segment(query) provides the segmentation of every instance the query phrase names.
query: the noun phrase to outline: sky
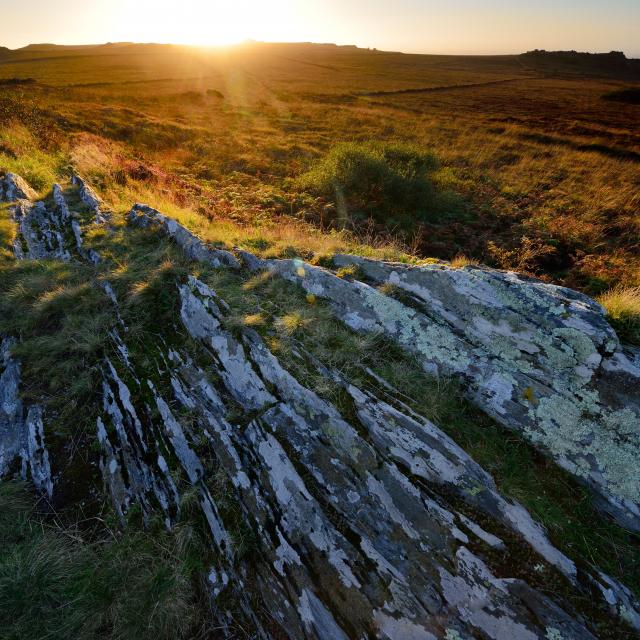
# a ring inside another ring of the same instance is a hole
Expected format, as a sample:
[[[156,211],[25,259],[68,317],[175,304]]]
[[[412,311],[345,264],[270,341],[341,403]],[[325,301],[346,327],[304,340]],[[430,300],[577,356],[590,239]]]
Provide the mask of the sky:
[[[330,42],[389,50],[422,53],[497,54],[518,53],[535,48],[592,51],[622,50],[629,56],[640,57],[640,0],[237,0],[0,0],[0,45],[15,48],[31,43],[94,44],[111,41],[162,42],[204,45],[226,45],[246,40]]]

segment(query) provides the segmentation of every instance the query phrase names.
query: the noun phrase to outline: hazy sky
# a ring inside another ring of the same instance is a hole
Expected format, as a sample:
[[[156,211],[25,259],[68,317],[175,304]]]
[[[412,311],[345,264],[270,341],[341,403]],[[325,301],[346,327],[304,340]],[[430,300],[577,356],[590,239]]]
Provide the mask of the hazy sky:
[[[0,44],[13,48],[36,42],[51,42],[63,44],[99,43],[108,41],[169,42],[193,44],[227,44],[249,38],[259,40],[332,42],[391,50],[433,53],[513,53],[535,48],[597,51],[622,50],[631,55],[640,57],[640,0],[235,0],[231,1],[211,0],[0,0]]]

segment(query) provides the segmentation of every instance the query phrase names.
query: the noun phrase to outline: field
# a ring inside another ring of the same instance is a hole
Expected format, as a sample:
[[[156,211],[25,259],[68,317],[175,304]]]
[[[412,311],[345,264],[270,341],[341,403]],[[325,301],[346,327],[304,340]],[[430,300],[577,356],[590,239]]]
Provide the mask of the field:
[[[640,171],[639,107],[630,100],[606,99],[617,91],[639,86],[638,63],[535,55],[488,57],[421,56],[327,45],[254,43],[226,50],[189,49],[172,46],[115,44],[95,47],[32,46],[13,52],[0,50],[0,168],[16,168],[43,189],[53,177],[64,178],[72,165],[91,180],[117,209],[137,199],[175,210],[207,237],[228,244],[244,244],[275,254],[320,255],[338,250],[381,251],[383,255],[449,259],[460,256],[503,268],[518,269],[597,295],[619,284],[640,285]],[[379,207],[371,192],[354,202],[346,192],[343,208],[334,196],[298,179],[340,143],[372,141],[382,144],[407,143],[434,156],[438,165],[429,176],[440,197],[418,215],[410,206],[399,213]]]
[[[15,260],[16,224],[9,203],[0,206],[0,336],[16,336],[12,353],[21,361],[21,397],[25,404],[40,403],[46,418],[46,437],[56,484],[51,504],[20,483],[3,482],[0,487],[0,544],[12,550],[0,558],[0,617],[9,621],[2,638],[78,638],[221,638],[206,576],[217,561],[194,483],[176,470],[181,512],[170,532],[158,511],[148,522],[139,503],[126,512],[126,528],[105,496],[95,422],[103,415],[105,358],[117,359],[114,329],[123,326],[128,358],[168,398],[171,390],[158,359],[158,344],[201,358],[219,385],[208,351],[201,351],[175,322],[181,316],[174,285],[195,274],[230,305],[223,324],[233,335],[254,330],[291,375],[351,419],[355,408],[338,383],[324,376],[324,366],[363,388],[397,388],[405,407],[429,418],[493,475],[500,493],[523,504],[548,532],[552,543],[582,568],[599,567],[640,595],[640,539],[599,512],[593,494],[516,432],[491,419],[466,399],[459,383],[427,374],[416,358],[379,334],[356,334],[337,320],[328,303],[279,278],[197,264],[155,231],[126,224],[124,216],[135,202],[144,202],[173,217],[216,246],[245,248],[263,257],[297,257],[325,266],[331,253],[348,252],[407,262],[452,260],[455,267],[477,262],[527,273],[599,296],[623,342],[640,343],[640,64],[617,57],[544,54],[486,57],[422,56],[327,45],[250,43],[222,51],[159,45],[114,44],[90,47],[31,46],[14,52],[0,48],[0,172],[19,172],[51,207],[51,184],[58,181],[83,230],[84,246],[98,251],[102,261]],[[505,576],[521,578],[592,616],[599,638],[617,640],[635,637],[623,623],[614,622],[585,590],[574,598],[560,576],[546,570],[520,539],[511,537],[508,554],[491,556]],[[210,442],[192,438],[205,463],[207,482],[231,535],[235,563],[255,567],[261,548]],[[111,210],[109,225],[97,225],[68,180],[74,172],[89,180]],[[239,618],[231,623],[236,638],[256,637],[244,624],[238,602],[220,604]],[[243,430],[253,415],[234,403],[224,416]],[[150,427],[158,419],[141,390],[133,395]],[[189,432],[198,430],[197,414],[180,407],[178,416]],[[98,283],[111,283],[120,306],[115,307]],[[403,301],[400,292],[381,284],[380,294]],[[335,274],[349,281],[355,274],[345,266]]]

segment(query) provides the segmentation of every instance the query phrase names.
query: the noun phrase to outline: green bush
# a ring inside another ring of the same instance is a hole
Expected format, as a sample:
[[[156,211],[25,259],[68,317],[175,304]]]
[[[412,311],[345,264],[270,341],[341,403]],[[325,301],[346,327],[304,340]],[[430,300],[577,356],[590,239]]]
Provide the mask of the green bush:
[[[446,198],[433,179],[438,166],[437,158],[432,152],[413,144],[373,142],[361,143],[341,143],[336,145],[309,171],[296,180],[296,185],[302,189],[335,202],[338,216],[344,220],[365,217],[390,225],[400,225],[421,220],[430,220],[441,216]]]
[[[607,93],[602,96],[603,99],[611,101],[622,102],[630,104],[640,104],[640,88],[631,87],[615,90]]]

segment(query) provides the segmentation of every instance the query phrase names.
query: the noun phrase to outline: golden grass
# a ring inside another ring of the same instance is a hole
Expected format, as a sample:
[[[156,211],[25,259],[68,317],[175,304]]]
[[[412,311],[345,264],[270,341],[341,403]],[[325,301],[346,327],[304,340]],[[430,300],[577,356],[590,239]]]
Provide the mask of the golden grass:
[[[353,232],[346,230],[333,230],[326,232],[311,224],[288,216],[254,222],[240,221],[214,215],[209,217],[195,211],[192,207],[175,205],[170,196],[142,183],[131,183],[124,188],[114,184],[103,194],[107,203],[117,211],[124,213],[136,202],[144,203],[177,220],[207,242],[230,249],[237,248],[244,249],[266,258],[299,256],[313,262],[338,253],[353,253],[364,256],[407,262],[415,260],[401,244],[390,237],[368,237],[360,238]]]
[[[620,282],[640,287],[640,258],[635,247],[640,228],[637,174],[640,150],[634,106],[601,100],[615,82],[584,77],[545,78],[524,70],[518,57],[486,58],[406,56],[335,47],[304,45],[259,45],[238,48],[221,55],[182,48],[135,47],[119,49],[116,56],[98,56],[87,50],[59,51],[49,60],[47,51],[19,53],[14,64],[3,65],[0,75],[33,76],[48,86],[7,87],[0,99],[0,168],[20,171],[39,189],[68,175],[67,164],[86,176],[116,209],[125,210],[137,199],[177,217],[205,239],[228,246],[240,246],[266,256],[299,255],[313,261],[340,250],[404,261],[416,256],[450,260],[460,254],[471,260],[509,269],[522,269],[596,295]],[[296,186],[296,178],[308,172],[336,143],[370,141],[409,143],[434,152],[442,164],[432,177],[437,187],[459,193],[466,207],[450,207],[450,216],[406,231],[393,222],[369,226],[361,220],[349,220],[348,232],[331,231],[336,211]],[[372,96],[365,92],[450,86],[452,90]],[[45,125],[56,132],[58,144],[40,149],[36,133]],[[17,108],[27,103],[42,110],[36,125]],[[510,82],[462,89],[458,85],[505,79]],[[3,100],[11,120],[3,121]]]
[[[606,310],[608,318],[616,330],[620,338],[624,341],[640,344],[640,287],[627,287],[619,286],[598,297],[598,300]]]
[[[468,257],[462,254],[458,254],[452,259],[450,264],[454,268],[462,268],[466,266],[476,266],[479,264],[478,261]]]

